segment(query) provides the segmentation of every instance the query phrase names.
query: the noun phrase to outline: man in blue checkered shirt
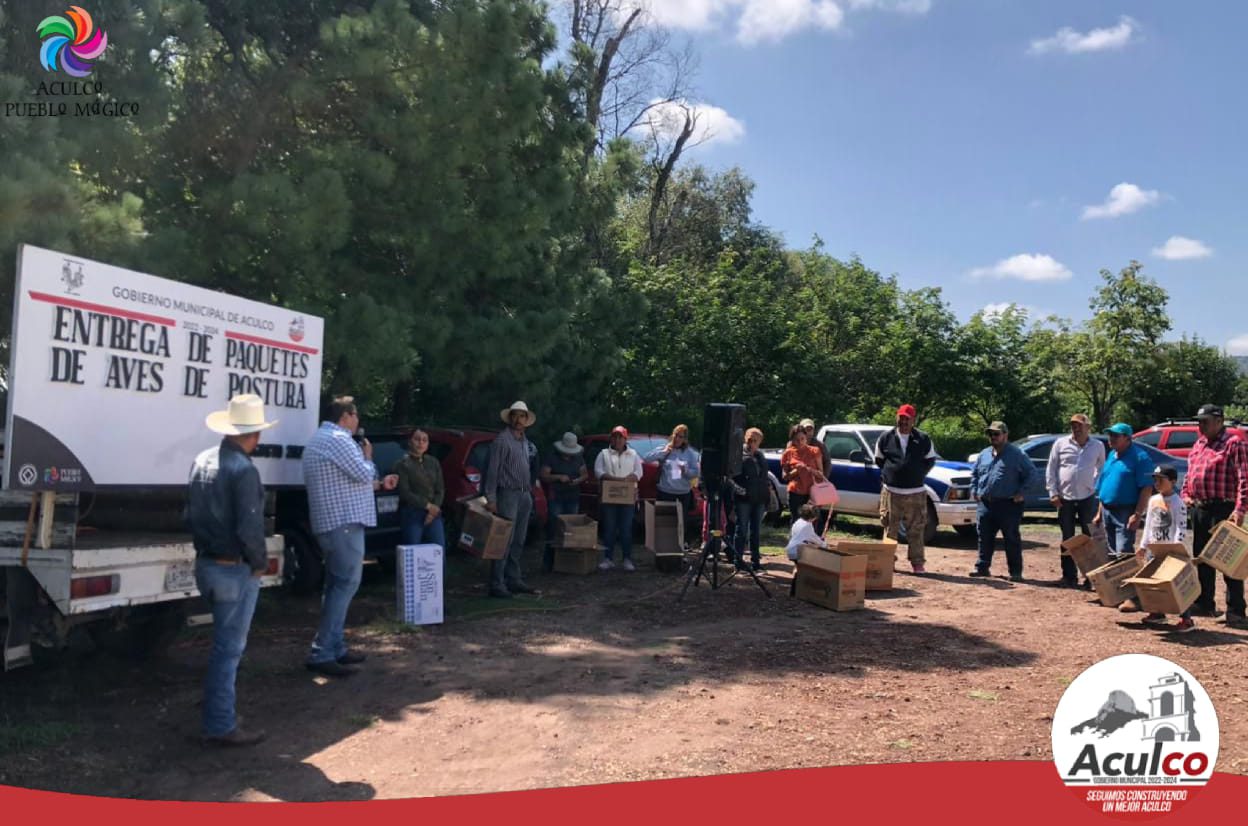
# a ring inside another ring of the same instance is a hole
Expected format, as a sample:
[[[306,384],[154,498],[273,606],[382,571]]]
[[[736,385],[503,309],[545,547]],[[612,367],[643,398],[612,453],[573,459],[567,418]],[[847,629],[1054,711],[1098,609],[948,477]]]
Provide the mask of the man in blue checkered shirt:
[[[350,603],[360,584],[365,547],[365,529],[376,525],[375,489],[394,490],[398,476],[390,475],[379,481],[372,459],[372,444],[362,437],[358,445],[353,437],[359,427],[359,415],[352,396],[342,396],[333,399],[327,407],[325,420],[303,450],[302,464],[309,505],[311,526],[325,557],[325,576],[321,622],[306,663],[308,670],[331,676],[347,676],[355,672],[350,666],[364,661],[364,654],[348,651],[344,639],[344,624]]]

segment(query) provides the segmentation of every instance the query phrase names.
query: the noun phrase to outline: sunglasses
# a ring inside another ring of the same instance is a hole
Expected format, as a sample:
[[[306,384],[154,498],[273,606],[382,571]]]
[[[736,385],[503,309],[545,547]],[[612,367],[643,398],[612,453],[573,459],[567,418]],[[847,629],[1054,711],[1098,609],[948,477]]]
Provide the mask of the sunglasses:
[[[1002,431],[985,430],[985,435],[991,438],[991,437],[996,436],[1003,435]]]

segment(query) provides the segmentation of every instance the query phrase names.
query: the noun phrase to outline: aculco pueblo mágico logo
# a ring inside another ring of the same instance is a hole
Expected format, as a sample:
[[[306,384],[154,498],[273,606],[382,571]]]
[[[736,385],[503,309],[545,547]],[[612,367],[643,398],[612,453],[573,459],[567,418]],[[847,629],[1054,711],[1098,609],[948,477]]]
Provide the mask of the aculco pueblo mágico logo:
[[[1219,748],[1219,723],[1210,698],[1198,681],[1183,668],[1165,659],[1149,655],[1129,654],[1108,658],[1087,669],[1068,686],[1054,714],[1052,736],[1054,761],[1064,784],[1079,791],[1087,802],[1105,813],[1147,816],[1167,812],[1186,801],[1193,788],[1205,785],[1212,776]]]
[[[88,77],[92,70],[91,63],[103,54],[108,44],[107,33],[95,26],[92,16],[80,6],[72,6],[61,16],[50,16],[38,23],[37,32],[42,41],[40,52],[40,64],[49,72],[62,71],[74,78]]]

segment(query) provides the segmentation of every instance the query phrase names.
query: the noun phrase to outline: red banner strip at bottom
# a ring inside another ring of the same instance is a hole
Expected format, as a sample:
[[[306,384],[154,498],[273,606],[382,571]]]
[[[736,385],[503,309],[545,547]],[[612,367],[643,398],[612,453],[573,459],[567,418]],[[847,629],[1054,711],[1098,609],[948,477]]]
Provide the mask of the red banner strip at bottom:
[[[975,824],[1059,823],[1063,825],[1123,822],[1121,815],[1106,814],[1100,801],[1113,796],[1088,793],[1114,791],[1110,787],[1067,788],[1050,762],[971,762],[869,765],[795,770],[452,797],[317,803],[214,803],[130,800],[89,797],[0,786],[0,812],[4,823],[91,823],[136,825],[221,826],[226,817],[230,826],[272,826],[286,822],[307,826],[343,826],[344,818],[366,818],[369,826],[423,822],[473,824],[488,818],[510,823],[628,823],[638,825],[678,822],[691,826],[746,823],[752,826],[813,816],[811,823],[842,824],[855,817],[868,826],[903,822]],[[1241,816],[1248,789],[1248,776],[1216,774],[1206,787],[1189,790],[1188,800],[1170,813],[1154,815],[1158,824],[1201,823]]]

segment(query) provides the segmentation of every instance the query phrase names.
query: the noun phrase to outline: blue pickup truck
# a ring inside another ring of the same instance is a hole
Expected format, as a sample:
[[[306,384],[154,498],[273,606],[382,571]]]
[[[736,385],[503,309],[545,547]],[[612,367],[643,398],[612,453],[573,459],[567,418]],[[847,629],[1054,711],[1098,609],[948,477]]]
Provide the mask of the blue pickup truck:
[[[826,447],[831,465],[830,481],[836,486],[840,497],[835,512],[861,516],[878,518],[881,488],[880,471],[874,461],[874,447],[879,438],[888,428],[879,425],[835,424],[821,427],[816,436]],[[974,536],[976,532],[976,506],[971,497],[971,464],[939,459],[925,480],[929,502],[925,541],[931,541],[940,525],[952,526],[961,536]],[[780,463],[781,450],[765,451],[771,470],[778,478],[782,478]]]

